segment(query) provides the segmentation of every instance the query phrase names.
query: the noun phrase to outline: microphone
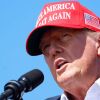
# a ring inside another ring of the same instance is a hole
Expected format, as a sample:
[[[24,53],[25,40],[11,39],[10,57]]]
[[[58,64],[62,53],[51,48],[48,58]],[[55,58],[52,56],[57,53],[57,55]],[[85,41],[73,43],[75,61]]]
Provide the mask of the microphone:
[[[16,80],[12,80],[7,83],[4,87],[4,91],[0,96],[0,100],[6,100],[10,99],[17,100],[22,100],[21,95],[22,97],[22,93],[28,92],[31,91],[43,82],[44,78],[44,77],[43,73],[39,70],[37,69],[35,69],[33,70],[29,72],[28,72],[20,77],[16,82]]]

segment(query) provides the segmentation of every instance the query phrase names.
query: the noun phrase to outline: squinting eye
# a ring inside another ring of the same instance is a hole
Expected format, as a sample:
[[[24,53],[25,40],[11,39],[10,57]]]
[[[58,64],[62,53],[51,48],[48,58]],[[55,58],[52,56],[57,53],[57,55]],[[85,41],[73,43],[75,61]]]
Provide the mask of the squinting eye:
[[[67,37],[72,36],[70,34],[66,33],[65,33],[64,32],[63,37],[69,36]]]
[[[48,44],[44,46],[43,45],[42,52],[44,55],[47,55],[49,50],[50,45]]]
[[[63,37],[68,36],[68,34],[63,34]]]
[[[72,36],[70,34],[66,33],[65,32],[62,36],[62,41],[66,41],[65,42],[69,40]]]

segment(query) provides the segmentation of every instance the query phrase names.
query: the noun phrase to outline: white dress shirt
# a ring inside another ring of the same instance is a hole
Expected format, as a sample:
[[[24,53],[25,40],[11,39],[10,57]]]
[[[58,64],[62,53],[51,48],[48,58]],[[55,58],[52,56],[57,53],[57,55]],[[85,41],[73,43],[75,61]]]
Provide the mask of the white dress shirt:
[[[92,86],[91,86],[87,92],[84,100],[100,100],[100,77],[99,80],[98,78]],[[61,95],[61,99],[59,100],[69,100],[65,94],[64,93]]]

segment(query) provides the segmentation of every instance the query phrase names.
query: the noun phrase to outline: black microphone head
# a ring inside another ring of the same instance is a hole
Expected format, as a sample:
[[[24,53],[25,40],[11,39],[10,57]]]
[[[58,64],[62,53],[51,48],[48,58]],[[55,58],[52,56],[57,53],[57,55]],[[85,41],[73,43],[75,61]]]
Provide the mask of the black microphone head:
[[[38,69],[35,69],[21,76],[18,81],[22,84],[25,85],[25,91],[23,92],[27,92],[32,90],[43,82],[44,78],[44,76],[42,72]]]

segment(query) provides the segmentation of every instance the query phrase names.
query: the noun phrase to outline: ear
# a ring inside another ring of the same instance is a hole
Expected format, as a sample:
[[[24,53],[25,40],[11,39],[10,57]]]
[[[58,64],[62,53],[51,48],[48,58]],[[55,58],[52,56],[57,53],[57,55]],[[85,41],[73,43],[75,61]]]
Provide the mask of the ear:
[[[99,57],[100,55],[100,37],[99,35],[97,46],[97,51]]]
[[[98,56],[100,56],[100,46],[98,49]]]

